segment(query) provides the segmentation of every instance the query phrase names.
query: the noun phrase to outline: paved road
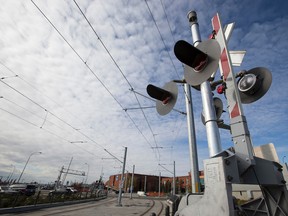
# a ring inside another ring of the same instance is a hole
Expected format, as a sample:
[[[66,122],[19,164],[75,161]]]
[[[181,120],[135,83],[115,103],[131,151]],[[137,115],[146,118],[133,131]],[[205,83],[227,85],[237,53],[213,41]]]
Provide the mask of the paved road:
[[[3,214],[7,216],[13,215],[26,216],[46,216],[50,215],[69,216],[92,216],[90,215],[97,216],[135,216],[143,214],[152,204],[153,206],[153,201],[146,198],[142,199],[134,198],[132,199],[124,197],[122,199],[122,206],[118,206],[117,197],[112,197],[99,201],[94,201],[87,203],[78,204],[66,206],[47,208],[35,211],[27,212],[23,213]],[[164,209],[161,216],[165,216]],[[163,200],[164,204],[166,202]]]

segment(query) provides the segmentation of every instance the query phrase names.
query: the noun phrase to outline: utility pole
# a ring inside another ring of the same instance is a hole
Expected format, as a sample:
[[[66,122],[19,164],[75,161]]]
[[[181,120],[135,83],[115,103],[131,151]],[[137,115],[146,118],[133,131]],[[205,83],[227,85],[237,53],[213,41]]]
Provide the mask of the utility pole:
[[[73,158],[72,156],[71,159],[69,163],[67,171],[64,176],[62,181],[62,185],[66,184],[65,183],[66,178],[71,165]]]
[[[159,190],[158,188],[159,194],[159,198],[161,195],[161,172],[159,172]]]
[[[195,193],[200,192],[199,168],[198,161],[197,149],[196,140],[195,125],[194,121],[193,106],[192,101],[191,88],[189,84],[185,83],[184,87],[186,94],[185,98],[186,104],[187,119],[188,131],[189,148],[190,154],[190,167],[191,173],[190,171],[191,181],[192,193]]]
[[[125,171],[126,159],[127,151],[127,147],[125,147],[124,158],[122,170],[121,181],[120,179],[119,187],[118,202],[117,206],[122,206],[121,200],[122,198],[122,191],[124,183],[123,180],[124,182],[124,175]]]
[[[132,195],[134,187],[134,183],[133,185],[134,181],[134,175],[135,165],[133,165],[133,169],[131,182],[130,193],[130,199],[132,199]]]
[[[26,168],[27,164],[28,164],[30,159],[32,155],[37,154],[42,154],[42,152],[33,152],[33,154],[32,152],[28,158],[28,160],[27,160],[23,169],[21,173],[17,182],[18,183],[20,183],[21,178]]]
[[[146,194],[146,188],[147,180],[147,176],[145,174],[144,187],[144,191]]]
[[[173,171],[173,193],[172,193],[174,197],[175,193],[176,184],[175,179],[175,160],[173,163],[173,168],[174,166]]]

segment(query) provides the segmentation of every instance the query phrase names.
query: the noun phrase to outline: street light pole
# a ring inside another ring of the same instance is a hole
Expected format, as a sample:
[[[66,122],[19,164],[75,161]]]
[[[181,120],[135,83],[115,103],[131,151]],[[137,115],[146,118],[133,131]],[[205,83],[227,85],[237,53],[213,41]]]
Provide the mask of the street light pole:
[[[127,149],[127,147],[125,147],[124,158],[123,162],[122,173],[120,182],[119,187],[118,202],[117,206],[122,206],[121,200],[122,198],[122,191],[124,183],[124,175],[126,163]]]
[[[86,178],[85,183],[86,184],[88,180],[89,170],[89,164],[87,163],[84,164],[88,166],[87,174]]]
[[[26,162],[26,163],[21,173],[17,182],[18,183],[19,183],[23,174],[30,159],[32,155],[37,154],[42,154],[42,152],[34,152],[32,153],[31,153],[27,161]]]
[[[173,163],[173,196],[174,196],[176,192],[175,188],[176,189],[175,175],[175,160]]]

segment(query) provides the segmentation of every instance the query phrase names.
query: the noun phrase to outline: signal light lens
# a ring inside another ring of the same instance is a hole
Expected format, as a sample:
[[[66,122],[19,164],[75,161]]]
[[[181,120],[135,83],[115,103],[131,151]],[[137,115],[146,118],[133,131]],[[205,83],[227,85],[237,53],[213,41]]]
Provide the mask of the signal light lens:
[[[208,62],[208,55],[187,42],[182,40],[178,41],[177,41],[174,47],[174,52],[176,56],[180,61],[189,66],[193,68],[195,72],[201,72],[206,66]]]
[[[163,100],[162,101],[163,106],[164,105],[168,104],[168,103],[172,97],[169,97],[168,95],[168,97]]]
[[[193,69],[197,72],[199,72],[203,70],[206,66],[208,61],[208,57],[207,54],[202,53],[196,57],[193,63]]]
[[[217,93],[219,94],[223,94],[225,90],[225,86],[223,85],[221,85],[217,87]]]
[[[254,94],[259,88],[261,84],[262,83],[258,81],[256,75],[252,74],[246,74],[239,80],[238,85],[238,89],[242,92],[248,94]]]
[[[171,98],[171,93],[163,89],[157,87],[153,85],[149,84],[147,87],[147,92],[152,98],[162,101],[163,104],[167,104]]]

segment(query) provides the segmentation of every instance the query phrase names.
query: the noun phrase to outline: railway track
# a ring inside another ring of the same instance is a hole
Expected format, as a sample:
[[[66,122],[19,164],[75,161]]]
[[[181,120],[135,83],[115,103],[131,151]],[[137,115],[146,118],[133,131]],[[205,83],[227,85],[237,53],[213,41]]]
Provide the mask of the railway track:
[[[150,200],[152,201],[152,205],[146,210],[142,213],[141,212],[140,216],[159,216],[163,215],[164,205],[163,201],[161,200]]]
[[[105,199],[101,200],[78,204],[72,205],[66,205],[55,207],[46,208],[38,209],[32,209],[28,211],[20,212],[18,210],[17,214],[24,216],[50,216],[54,215],[61,216],[92,216],[90,215],[99,216],[107,215],[124,216],[130,215],[141,216],[165,216],[164,206],[165,208],[165,200],[149,198],[146,197],[144,198],[135,197],[131,199],[127,197],[123,197],[122,201],[122,205],[118,205],[117,197],[109,197]],[[10,214],[3,214],[6,215],[12,215]]]
[[[78,211],[89,208],[93,208],[98,206],[107,204],[114,203],[116,202],[116,198],[108,198],[105,200],[99,201],[93,204],[89,203],[86,203],[75,206],[67,206],[67,208],[63,207],[61,207],[65,209],[58,210],[52,211],[54,212],[50,212],[47,214],[42,214],[42,216],[60,215],[65,213]]]

